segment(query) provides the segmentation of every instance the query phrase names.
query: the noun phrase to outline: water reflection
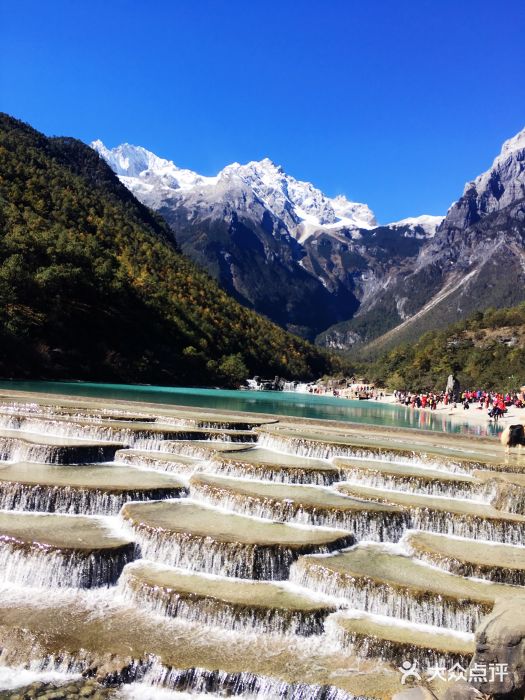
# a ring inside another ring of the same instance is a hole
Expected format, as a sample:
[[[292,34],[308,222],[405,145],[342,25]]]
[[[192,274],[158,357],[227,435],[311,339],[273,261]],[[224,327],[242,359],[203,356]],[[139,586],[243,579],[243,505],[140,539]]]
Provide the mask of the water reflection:
[[[465,423],[452,423],[444,413],[401,406],[384,404],[374,401],[363,401],[342,399],[329,396],[308,395],[280,392],[262,392],[127,385],[77,382],[59,382],[5,381],[0,383],[0,389],[14,389],[55,394],[68,394],[94,398],[117,399],[246,412],[255,412],[325,420],[334,420],[394,427],[416,428],[451,433],[461,433],[480,436],[495,435],[501,429],[487,420],[487,424],[478,426]]]

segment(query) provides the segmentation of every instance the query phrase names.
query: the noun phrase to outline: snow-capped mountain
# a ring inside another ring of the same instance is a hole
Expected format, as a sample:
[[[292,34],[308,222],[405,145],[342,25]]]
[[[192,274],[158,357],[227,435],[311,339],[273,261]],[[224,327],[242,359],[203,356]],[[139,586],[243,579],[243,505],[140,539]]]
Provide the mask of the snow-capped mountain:
[[[387,342],[417,337],[419,332],[444,325],[484,307],[509,305],[525,298],[525,129],[505,143],[490,169],[465,186],[464,194],[450,207],[446,217],[423,215],[380,226],[368,206],[340,197],[328,197],[312,184],[295,179],[267,158],[245,164],[232,163],[211,178],[180,167],[144,149],[126,144],[108,150],[99,140],[92,144],[134,194],[147,205],[159,212],[169,223],[182,250],[217,279],[236,298],[290,330],[311,338],[320,333],[319,343],[342,348],[383,336]]]
[[[159,157],[142,147],[128,144],[122,144],[112,149],[108,149],[99,139],[90,144],[106,161],[123,182],[131,189],[135,187],[143,187],[146,192],[151,192],[155,188],[162,188],[168,190],[188,190],[198,185],[214,184],[217,178],[202,176],[190,170],[179,168],[171,161]]]
[[[445,217],[443,216],[422,215],[415,217],[408,217],[398,221],[387,224],[388,228],[401,230],[403,236],[408,237],[412,236],[418,238],[432,238],[435,234],[438,227],[443,221]]]
[[[351,201],[342,195],[330,198],[310,183],[297,180],[267,158],[245,164],[234,163],[225,167],[216,176],[208,177],[176,166],[173,162],[160,158],[143,148],[126,144],[108,150],[100,140],[91,144],[110,165],[122,181],[143,203],[159,212],[172,226],[181,249],[218,279],[226,289],[246,305],[256,309],[291,330],[312,338],[329,325],[351,316],[359,304],[353,290],[352,274],[340,266],[340,255],[362,237],[362,232],[377,226],[374,215],[367,205]]]
[[[170,191],[178,192],[183,191],[188,192],[195,189],[209,189],[238,181],[249,187],[267,208],[289,226],[292,236],[303,224],[323,228],[370,228],[376,225],[375,217],[367,205],[350,201],[341,195],[331,199],[308,182],[300,181],[286,174],[282,168],[267,158],[242,165],[238,163],[229,164],[214,177],[206,177],[190,170],[179,168],[173,162],[159,157],[142,147],[123,144],[109,150],[99,139],[90,144],[108,163],[126,186],[136,193],[140,193],[143,203],[156,207],[160,199],[167,196]]]

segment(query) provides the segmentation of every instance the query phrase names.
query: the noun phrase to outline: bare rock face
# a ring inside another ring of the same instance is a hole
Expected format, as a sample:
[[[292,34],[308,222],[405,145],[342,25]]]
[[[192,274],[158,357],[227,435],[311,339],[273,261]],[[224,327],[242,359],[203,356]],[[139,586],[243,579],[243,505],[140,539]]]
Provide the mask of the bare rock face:
[[[483,665],[490,670],[486,679],[476,685],[481,692],[502,700],[515,700],[522,699],[525,694],[525,596],[515,599],[498,601],[491,615],[485,618],[476,633],[476,651],[471,666],[471,670],[475,664]],[[492,674],[492,668],[497,672]]]
[[[451,207],[442,226],[464,229],[480,220],[483,216],[502,209],[511,204],[525,197],[525,128],[516,135],[504,143],[501,152],[495,159],[491,168],[473,181],[466,184],[463,196]]]

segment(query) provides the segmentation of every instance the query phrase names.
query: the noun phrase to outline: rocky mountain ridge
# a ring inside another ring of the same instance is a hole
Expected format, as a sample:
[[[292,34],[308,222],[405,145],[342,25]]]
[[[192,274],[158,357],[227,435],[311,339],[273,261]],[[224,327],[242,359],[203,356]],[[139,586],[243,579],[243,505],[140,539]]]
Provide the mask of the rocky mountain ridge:
[[[246,306],[258,310],[287,329],[333,348],[343,349],[375,342],[378,347],[413,337],[435,322],[446,324],[477,308],[515,304],[524,298],[523,227],[521,201],[525,196],[525,129],[506,142],[490,169],[466,185],[462,197],[450,207],[446,217],[426,216],[408,218],[380,227],[369,207],[342,197],[329,198],[311,184],[294,179],[269,159],[229,165],[212,178],[182,169],[142,148],[125,144],[109,150],[99,141],[92,144],[140,201],[159,212],[173,229],[181,249],[219,281],[222,286]]]

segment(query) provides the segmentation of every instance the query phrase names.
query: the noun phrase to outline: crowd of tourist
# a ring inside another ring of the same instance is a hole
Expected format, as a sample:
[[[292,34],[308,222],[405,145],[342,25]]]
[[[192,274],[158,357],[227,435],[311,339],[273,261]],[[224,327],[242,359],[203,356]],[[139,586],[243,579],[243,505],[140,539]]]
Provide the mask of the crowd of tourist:
[[[465,411],[473,407],[487,410],[489,417],[497,420],[506,413],[510,406],[521,408],[525,407],[525,392],[512,392],[502,393],[480,390],[473,391],[465,390],[454,395],[453,392],[424,392],[418,393],[403,391],[395,391],[394,396],[397,402],[409,407],[426,408],[433,410],[437,409],[440,404],[444,406],[450,405],[455,408],[461,403]]]

